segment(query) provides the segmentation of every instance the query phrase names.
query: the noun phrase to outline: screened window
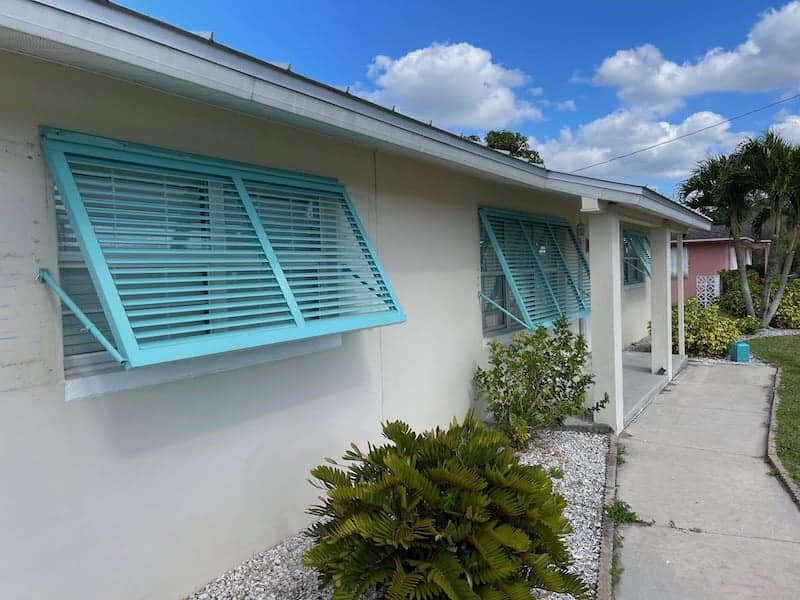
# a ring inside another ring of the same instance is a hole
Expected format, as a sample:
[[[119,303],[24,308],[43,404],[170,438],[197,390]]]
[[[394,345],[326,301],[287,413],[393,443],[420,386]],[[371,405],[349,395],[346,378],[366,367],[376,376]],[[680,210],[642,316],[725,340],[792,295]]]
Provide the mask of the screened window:
[[[127,368],[394,323],[405,319],[344,187],[335,180],[273,170],[49,129],[43,131],[43,146],[58,188],[59,275],[63,290],[119,352]],[[109,357],[95,335],[90,335],[73,313],[63,314],[65,364]]]
[[[645,233],[634,230],[625,230],[623,233],[623,279],[624,285],[632,285],[645,282],[646,278],[650,276],[650,250],[649,239]]]
[[[522,328],[531,329],[540,324],[547,326],[563,314],[575,319],[588,314],[590,307],[590,292],[588,264],[574,232],[565,220],[555,218],[488,208],[481,208],[479,213],[481,226],[481,292],[484,333],[495,334]]]

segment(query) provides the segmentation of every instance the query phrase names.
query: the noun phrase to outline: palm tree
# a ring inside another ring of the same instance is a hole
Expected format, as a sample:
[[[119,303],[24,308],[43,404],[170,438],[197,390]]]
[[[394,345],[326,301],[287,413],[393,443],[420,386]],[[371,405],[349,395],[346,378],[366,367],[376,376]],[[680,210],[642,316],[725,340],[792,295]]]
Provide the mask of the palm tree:
[[[741,287],[746,311],[749,316],[756,317],[747,275],[745,253],[742,241],[742,226],[751,221],[759,207],[754,190],[754,182],[751,170],[742,151],[738,151],[728,156],[722,155],[713,156],[698,163],[688,178],[680,185],[680,195],[687,205],[700,211],[712,218],[715,223],[729,226],[733,238]]]
[[[800,147],[789,143],[774,132],[770,131],[758,138],[749,140],[742,145],[740,151],[744,162],[748,165],[759,201],[753,220],[756,230],[760,231],[762,225],[769,223],[771,230],[771,242],[761,301],[761,327],[768,327],[779,307],[790,275],[800,236]]]

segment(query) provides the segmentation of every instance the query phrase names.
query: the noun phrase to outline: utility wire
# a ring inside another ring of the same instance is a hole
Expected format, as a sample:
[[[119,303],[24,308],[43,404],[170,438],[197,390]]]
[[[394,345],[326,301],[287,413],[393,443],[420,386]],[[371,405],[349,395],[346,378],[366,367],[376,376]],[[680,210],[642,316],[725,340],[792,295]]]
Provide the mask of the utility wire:
[[[800,93],[762,106],[720,121],[704,127],[670,139],[617,156],[573,170],[571,173],[575,173],[606,164],[644,152],[678,141],[719,126],[784,103],[800,98]]]

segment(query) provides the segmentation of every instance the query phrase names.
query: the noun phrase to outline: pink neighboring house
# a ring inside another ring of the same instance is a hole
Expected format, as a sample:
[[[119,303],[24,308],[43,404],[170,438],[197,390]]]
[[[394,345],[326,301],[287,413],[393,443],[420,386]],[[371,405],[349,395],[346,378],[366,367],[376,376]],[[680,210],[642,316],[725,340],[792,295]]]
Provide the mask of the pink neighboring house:
[[[683,269],[685,298],[697,297],[701,304],[708,304],[720,295],[720,281],[719,272],[723,270],[736,269],[737,265],[733,242],[728,228],[724,226],[713,226],[710,231],[689,230],[684,238],[684,262]],[[755,240],[751,231],[745,230],[743,238],[746,256],[746,264],[752,264],[753,248],[769,248],[770,240]],[[672,285],[673,304],[677,302],[677,258],[676,243],[673,239],[671,253]]]

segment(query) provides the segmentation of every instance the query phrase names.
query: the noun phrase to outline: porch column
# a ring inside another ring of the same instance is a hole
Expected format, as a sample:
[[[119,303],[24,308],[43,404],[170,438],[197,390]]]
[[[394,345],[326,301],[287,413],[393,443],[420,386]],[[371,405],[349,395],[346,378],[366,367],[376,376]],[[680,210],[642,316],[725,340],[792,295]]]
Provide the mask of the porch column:
[[[609,425],[618,434],[624,426],[621,298],[622,287],[621,274],[621,231],[619,217],[613,213],[592,213],[588,217],[592,315],[591,320],[592,348],[592,370],[595,376],[594,400],[599,402],[607,392],[610,401],[596,416],[597,421]]]
[[[672,377],[672,333],[671,310],[670,247],[670,230],[666,227],[660,227],[649,230],[649,235],[651,250],[651,321],[652,325],[651,346],[651,371],[655,374],[663,371],[671,381]]]
[[[686,355],[685,317],[684,310],[685,301],[684,296],[684,256],[683,233],[677,234],[676,249],[676,260],[677,264],[676,279],[677,308],[678,312],[678,353],[681,357]]]

